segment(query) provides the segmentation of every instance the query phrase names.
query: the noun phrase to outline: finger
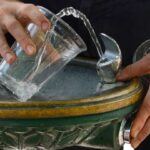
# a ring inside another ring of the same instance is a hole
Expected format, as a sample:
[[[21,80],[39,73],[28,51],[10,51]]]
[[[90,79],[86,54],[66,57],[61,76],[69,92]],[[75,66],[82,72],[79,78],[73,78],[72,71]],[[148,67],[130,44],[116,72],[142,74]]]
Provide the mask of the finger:
[[[12,16],[7,16],[5,20],[5,25],[7,29],[13,37],[17,40],[28,55],[32,55],[36,53],[36,47],[35,45],[30,38],[20,23]]]
[[[117,75],[117,79],[120,80],[125,80],[133,78],[133,77],[145,75],[150,73],[150,54],[148,54],[145,56],[140,60],[135,63],[128,66],[124,69]]]
[[[149,89],[142,105],[139,112],[138,112],[136,117],[134,121],[133,120],[133,124],[131,130],[131,137],[135,138],[142,129],[143,128],[145,123],[146,123],[146,121],[150,115],[150,89]]]
[[[136,148],[140,145],[140,144],[150,133],[150,119],[149,117],[144,126],[135,139],[131,139],[133,140],[131,142],[133,147]]]
[[[37,7],[32,4],[24,4],[17,12],[17,16],[22,17],[28,18],[40,27],[41,27],[44,32],[48,30],[50,27],[50,23],[48,19],[41,13]]]
[[[3,32],[2,31],[1,29],[0,32],[0,53],[3,58],[7,61],[7,63],[11,64],[16,60],[16,56],[12,51],[8,45]]]
[[[61,57],[59,53],[53,46],[48,43],[45,47],[46,52],[49,59],[52,63],[55,62],[61,58]]]

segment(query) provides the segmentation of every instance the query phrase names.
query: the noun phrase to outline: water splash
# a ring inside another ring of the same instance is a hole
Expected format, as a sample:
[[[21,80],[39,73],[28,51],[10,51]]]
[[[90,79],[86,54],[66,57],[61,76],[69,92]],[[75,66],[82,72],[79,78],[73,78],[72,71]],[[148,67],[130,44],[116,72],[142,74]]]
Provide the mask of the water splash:
[[[18,100],[22,102],[26,102],[29,99],[36,93],[39,91],[39,87],[33,83],[30,83],[22,81],[17,81],[16,79],[12,78],[9,76],[5,76],[6,80],[4,80],[0,75],[0,81],[2,85],[3,85],[15,95],[17,99]]]

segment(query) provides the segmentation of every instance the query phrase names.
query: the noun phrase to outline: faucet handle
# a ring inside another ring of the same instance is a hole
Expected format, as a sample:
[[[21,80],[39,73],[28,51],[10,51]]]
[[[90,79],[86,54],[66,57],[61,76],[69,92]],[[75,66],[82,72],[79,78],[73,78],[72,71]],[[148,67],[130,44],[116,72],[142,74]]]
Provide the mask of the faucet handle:
[[[132,121],[131,120],[127,120],[125,125],[124,128],[123,135],[124,143],[125,143],[129,144],[131,140],[131,135],[130,137],[131,129]]]
[[[119,143],[121,146],[125,144],[130,144],[131,140],[131,129],[134,117],[135,117],[135,116],[134,112],[133,114],[122,120],[120,128],[119,134],[118,138],[119,136]]]

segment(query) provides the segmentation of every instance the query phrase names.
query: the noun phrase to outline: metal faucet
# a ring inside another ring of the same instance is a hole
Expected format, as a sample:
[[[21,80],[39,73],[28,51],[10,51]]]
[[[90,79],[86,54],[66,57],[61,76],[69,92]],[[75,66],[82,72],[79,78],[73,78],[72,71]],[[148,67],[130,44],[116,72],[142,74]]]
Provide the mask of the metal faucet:
[[[100,78],[100,81],[102,84],[113,83],[116,81],[116,75],[120,68],[122,62],[122,58],[121,51],[119,47],[119,46],[116,41],[109,36],[105,34],[101,33],[103,34],[100,35],[102,40],[105,47],[105,49],[104,53],[97,63],[96,67],[97,69],[98,74]]]

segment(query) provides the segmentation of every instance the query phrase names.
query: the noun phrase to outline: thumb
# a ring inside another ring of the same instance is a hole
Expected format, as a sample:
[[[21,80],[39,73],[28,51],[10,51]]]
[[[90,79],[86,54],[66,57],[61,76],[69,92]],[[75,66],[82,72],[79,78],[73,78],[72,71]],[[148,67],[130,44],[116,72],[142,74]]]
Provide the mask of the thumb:
[[[134,77],[137,77],[148,74],[149,72],[150,74],[150,54],[147,55],[142,58],[142,59],[138,61],[133,64],[127,66],[127,67],[117,74],[116,78],[118,79],[116,80],[126,80],[130,79]]]

